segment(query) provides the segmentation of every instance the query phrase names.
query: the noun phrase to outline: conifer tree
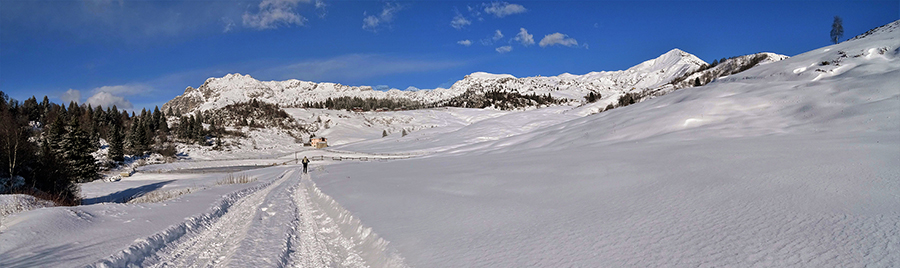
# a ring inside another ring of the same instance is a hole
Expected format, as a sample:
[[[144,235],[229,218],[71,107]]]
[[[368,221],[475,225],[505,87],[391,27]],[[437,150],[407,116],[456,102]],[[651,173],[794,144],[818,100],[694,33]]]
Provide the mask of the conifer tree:
[[[149,150],[149,138],[148,140],[149,134],[149,122],[143,118],[136,121],[137,129],[137,135],[136,133],[137,138],[136,142],[139,155],[142,155]]]
[[[59,114],[51,125],[46,137],[47,143],[47,149],[58,155],[61,151],[61,146],[63,142],[63,138],[66,133],[65,125],[64,120],[64,115]]]
[[[132,126],[130,134],[127,142],[129,146],[130,151],[132,155],[142,156],[147,151],[146,128],[143,121],[138,118],[134,118],[132,121]]]
[[[194,124],[195,119],[192,114],[191,116],[186,117],[182,117],[182,123],[180,124],[181,132],[181,138],[187,140],[193,139],[192,138],[192,136],[194,132],[193,127],[194,129],[195,122]]]
[[[194,124],[192,127],[193,130],[192,137],[194,139],[201,145],[205,145],[205,133],[204,128],[202,124],[202,112],[198,112],[198,117],[193,120]]]
[[[167,119],[165,114],[160,114],[159,121],[158,119],[158,124],[159,128],[157,132],[158,132],[159,142],[162,143],[168,142],[167,141],[169,133],[169,129]]]
[[[161,113],[158,107],[159,106],[156,106],[152,114],[153,120],[152,118],[153,126],[153,130],[156,131],[158,130],[160,126],[159,122],[160,122]]]
[[[114,123],[111,127],[112,128],[110,136],[110,144],[109,155],[113,161],[120,162],[124,161],[124,134],[121,128],[122,128],[118,123]]]
[[[61,147],[61,155],[64,161],[69,167],[70,174],[73,179],[78,182],[89,182],[94,180],[98,177],[96,161],[91,154],[95,149],[91,144],[89,135],[85,131],[80,128],[79,120],[74,116],[65,127],[66,133],[63,137],[63,141]]]
[[[61,205],[73,205],[77,204],[79,188],[77,184],[69,176],[69,170],[67,165],[65,165],[58,153],[53,148],[50,134],[42,140],[40,148],[39,160],[30,183],[27,183],[38,189],[53,195],[60,201],[67,202]]]

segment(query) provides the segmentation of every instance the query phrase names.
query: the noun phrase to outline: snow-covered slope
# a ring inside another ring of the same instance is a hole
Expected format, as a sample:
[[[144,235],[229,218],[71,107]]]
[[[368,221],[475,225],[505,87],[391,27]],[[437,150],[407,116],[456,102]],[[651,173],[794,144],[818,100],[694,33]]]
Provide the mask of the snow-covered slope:
[[[197,109],[206,110],[224,107],[229,104],[248,101],[254,99],[270,103],[276,103],[284,107],[298,107],[308,103],[323,102],[328,98],[351,97],[390,99],[405,99],[427,104],[447,100],[468,91],[482,92],[492,90],[516,91],[522,94],[549,94],[554,97],[580,101],[582,97],[590,92],[605,94],[612,94],[655,87],[667,83],[673,79],[694,71],[706,64],[697,57],[678,49],[674,49],[656,58],[646,61],[626,70],[605,72],[593,72],[583,75],[562,74],[558,76],[517,78],[511,75],[477,72],[466,76],[448,89],[441,88],[428,90],[404,91],[394,89],[386,91],[377,91],[368,86],[349,86],[332,83],[317,83],[297,80],[275,81],[259,81],[247,75],[230,74],[220,78],[210,78],[198,88],[188,87],[184,93],[163,105],[164,110],[172,109],[184,113]]]
[[[694,86],[699,82],[700,85],[705,85],[721,77],[739,73],[753,67],[783,60],[789,58],[788,56],[766,52],[747,55],[730,58],[710,68],[687,75],[660,87],[655,91],[667,91]]]
[[[858,39],[822,48],[780,61],[762,65],[704,86],[687,88],[633,105],[585,117],[572,119],[517,135],[475,143],[424,158],[376,164],[346,164],[330,166],[313,176],[323,190],[395,246],[413,267],[752,267],[900,267],[897,247],[900,243],[900,140],[900,30],[880,30]],[[524,125],[530,118],[522,115],[496,125]],[[387,143],[359,144],[358,149],[382,150]],[[416,143],[416,139],[398,140],[404,143]]]

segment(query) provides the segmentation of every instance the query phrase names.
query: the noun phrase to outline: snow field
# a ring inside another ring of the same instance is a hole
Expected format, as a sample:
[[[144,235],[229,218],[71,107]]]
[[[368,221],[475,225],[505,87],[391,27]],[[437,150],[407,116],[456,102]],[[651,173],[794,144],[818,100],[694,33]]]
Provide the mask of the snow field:
[[[886,268],[900,264],[900,256],[894,253],[900,239],[896,232],[900,226],[899,163],[896,157],[900,143],[896,137],[875,144],[867,137],[864,142],[818,137],[809,142],[801,138],[770,137],[765,139],[709,140],[674,143],[646,142],[568,149],[561,153],[519,151],[481,155],[440,156],[383,163],[359,163],[329,166],[327,174],[314,174],[319,187],[393,244],[413,267],[508,267],[531,266],[650,267],[657,266],[754,266],[853,267],[863,264]]]

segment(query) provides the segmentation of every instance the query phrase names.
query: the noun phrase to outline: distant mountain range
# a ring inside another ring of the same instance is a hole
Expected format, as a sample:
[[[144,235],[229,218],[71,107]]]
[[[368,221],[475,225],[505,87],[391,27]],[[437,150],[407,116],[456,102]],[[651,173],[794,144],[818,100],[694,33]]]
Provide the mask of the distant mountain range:
[[[163,105],[163,110],[171,109],[179,113],[216,109],[235,103],[247,102],[253,99],[286,107],[300,107],[312,103],[324,102],[330,98],[351,97],[402,100],[408,100],[428,106],[446,106],[449,100],[463,96],[477,96],[489,92],[512,92],[524,95],[548,95],[565,103],[581,103],[590,92],[600,95],[602,99],[616,98],[628,92],[665,92],[693,85],[694,79],[703,78],[703,85],[721,76],[744,70],[756,65],[784,59],[788,57],[771,53],[761,53],[731,58],[713,67],[692,54],[677,49],[673,49],[654,59],[645,61],[626,70],[594,72],[578,75],[566,73],[555,76],[540,76],[519,78],[506,74],[493,74],[482,72],[475,72],[454,83],[450,88],[440,88],[428,90],[406,91],[394,89],[386,91],[378,91],[369,86],[348,86],[335,83],[317,83],[293,79],[284,81],[260,81],[248,75],[230,74],[220,78],[208,78],[199,88],[187,87],[184,93]]]

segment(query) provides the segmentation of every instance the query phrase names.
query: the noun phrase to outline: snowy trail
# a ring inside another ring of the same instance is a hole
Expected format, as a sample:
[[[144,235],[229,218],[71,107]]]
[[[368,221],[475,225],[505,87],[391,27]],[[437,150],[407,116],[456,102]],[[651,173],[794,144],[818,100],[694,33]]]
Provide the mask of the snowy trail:
[[[251,223],[259,217],[256,217],[259,212],[265,212],[265,208],[261,207],[274,190],[281,187],[294,171],[288,171],[283,174],[281,179],[264,189],[244,198],[234,205],[231,210],[214,223],[206,230],[194,236],[187,237],[182,239],[187,241],[176,241],[176,244],[167,247],[157,254],[158,262],[150,267],[206,267],[227,265],[236,253],[240,242],[248,238]],[[148,258],[151,263],[153,258]]]
[[[379,238],[367,228],[363,228],[358,221],[315,187],[308,175],[289,168],[270,184],[237,200],[219,217],[194,228],[188,228],[181,237],[151,249],[135,250],[129,249],[95,265],[101,267],[118,264],[123,260],[132,260],[127,264],[145,267],[405,267],[401,259],[395,254],[388,258],[385,252],[387,242]]]

